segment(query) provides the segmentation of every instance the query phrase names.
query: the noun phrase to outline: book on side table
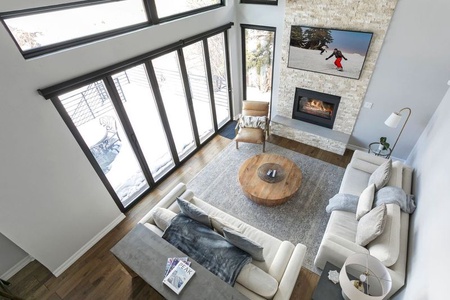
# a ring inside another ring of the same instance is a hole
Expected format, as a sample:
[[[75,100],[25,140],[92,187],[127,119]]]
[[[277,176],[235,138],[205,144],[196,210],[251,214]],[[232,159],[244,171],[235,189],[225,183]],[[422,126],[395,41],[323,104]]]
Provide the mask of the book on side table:
[[[184,287],[192,276],[193,276],[195,272],[185,261],[179,260],[177,264],[173,268],[164,279],[163,282],[165,284],[175,292],[175,293],[179,294]]]

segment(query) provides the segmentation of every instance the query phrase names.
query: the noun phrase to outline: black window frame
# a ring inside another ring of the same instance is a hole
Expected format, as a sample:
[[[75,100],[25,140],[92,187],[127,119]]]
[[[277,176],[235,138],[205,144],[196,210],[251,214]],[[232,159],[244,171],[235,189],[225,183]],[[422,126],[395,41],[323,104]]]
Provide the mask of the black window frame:
[[[59,99],[59,95],[69,92],[93,82],[98,81],[104,81],[112,100],[116,107],[116,111],[122,123],[124,130],[127,134],[133,149],[141,166],[146,165],[144,157],[138,144],[135,139],[131,123],[120,104],[116,106],[117,103],[121,103],[120,98],[114,91],[114,84],[110,77],[117,73],[141,64],[145,64],[148,69],[150,84],[154,87],[158,86],[154,73],[151,60],[160,56],[176,51],[179,57],[182,53],[181,48],[202,41],[204,49],[207,49],[207,38],[219,34],[224,34],[226,63],[227,67],[227,74],[229,85],[231,84],[229,47],[228,42],[228,30],[235,24],[231,22],[224,25],[190,37],[130,59],[93,72],[43,89],[39,89],[38,93],[46,99],[51,101],[67,126],[73,135],[86,156],[118,207],[122,212],[126,212],[140,201],[144,197],[174,172],[186,161],[201,149],[205,145],[218,134],[219,130],[228,124],[232,119],[232,90],[231,85],[228,89],[229,113],[230,121],[224,124],[220,127],[217,126],[216,118],[214,115],[214,133],[201,143],[197,140],[198,132],[196,136],[196,147],[193,151],[181,159],[179,159],[172,138],[168,136],[169,147],[173,158],[175,166],[156,181],[148,171],[148,166],[143,167],[143,171],[150,187],[142,194],[134,199],[130,204],[125,207],[117,195],[106,176],[103,172],[68,114]],[[171,135],[171,131],[169,123],[165,115],[164,109],[162,111],[162,123],[167,135]],[[154,91],[156,101],[161,104],[162,99],[158,89]],[[185,81],[184,87],[188,93],[190,83]],[[209,61],[209,52],[205,52],[205,58]],[[185,71],[180,70],[182,77],[187,76]],[[211,80],[208,80],[210,92],[212,87]],[[214,104],[214,95],[211,95],[212,104]],[[210,71],[207,77],[211,77]],[[157,109],[161,111],[161,106]]]
[[[277,6],[278,4],[278,0],[273,1],[265,0],[241,0],[240,3],[245,4],[255,4],[268,5],[272,5]]]
[[[247,93],[246,72],[247,74],[246,65],[246,51],[245,30],[248,29],[261,30],[273,32],[274,34],[273,48],[272,59],[272,65],[271,88],[271,95],[269,103],[271,105],[273,97],[273,76],[275,55],[276,43],[276,27],[268,26],[257,25],[247,24],[240,24],[241,30],[241,40],[242,62],[242,81],[243,85],[242,90],[242,99],[247,101]]]
[[[138,30],[162,23],[171,21],[190,16],[203,12],[219,8],[225,5],[225,0],[220,0],[220,3],[169,16],[162,18],[158,18],[155,2],[154,0],[142,0],[147,16],[148,21],[141,23],[112,30],[86,36],[32,49],[22,50],[22,49],[4,20],[11,18],[27,16],[45,12],[58,11],[107,3],[114,2],[118,0],[91,0],[89,1],[82,1],[34,8],[5,12],[0,12],[0,21],[8,32],[20,52],[25,59],[33,58],[53,53],[62,50],[67,49],[112,37]]]

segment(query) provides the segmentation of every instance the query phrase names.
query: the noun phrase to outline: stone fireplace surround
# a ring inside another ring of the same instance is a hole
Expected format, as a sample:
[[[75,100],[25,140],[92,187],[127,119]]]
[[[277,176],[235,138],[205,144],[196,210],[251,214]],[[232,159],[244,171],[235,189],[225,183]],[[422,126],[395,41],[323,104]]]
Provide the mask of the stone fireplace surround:
[[[272,106],[271,133],[342,155],[346,149],[367,89],[377,59],[396,4],[398,0],[385,0],[381,3],[377,1],[367,0],[350,0],[345,2],[338,0],[300,1],[286,0],[285,23],[283,34],[280,74],[280,83],[278,94],[274,96]],[[300,25],[373,32],[373,37],[359,81],[358,80],[294,69],[287,67],[291,25]],[[338,112],[332,129],[326,128],[292,119],[294,97],[296,88],[300,88],[340,96],[341,100]]]

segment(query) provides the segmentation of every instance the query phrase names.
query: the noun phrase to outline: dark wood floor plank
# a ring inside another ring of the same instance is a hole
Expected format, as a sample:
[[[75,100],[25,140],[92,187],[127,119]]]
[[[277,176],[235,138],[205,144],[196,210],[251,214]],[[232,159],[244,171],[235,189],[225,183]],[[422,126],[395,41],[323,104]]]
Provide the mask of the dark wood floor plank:
[[[53,300],[82,299],[164,299],[140,278],[132,278],[109,251],[125,234],[129,232],[144,215],[167,193],[179,182],[188,182],[192,179],[229,144],[234,142],[221,136],[217,136],[187,161],[183,163],[182,167],[160,184],[139,203],[126,214],[126,218],[103,238],[62,274],[57,278],[37,261],[33,261],[10,279],[12,292],[27,299]],[[353,152],[348,150],[341,156],[307,145],[289,140],[272,134],[267,141],[291,150],[343,167],[349,163]],[[302,267],[291,298],[297,300],[310,299],[319,279],[318,275]]]

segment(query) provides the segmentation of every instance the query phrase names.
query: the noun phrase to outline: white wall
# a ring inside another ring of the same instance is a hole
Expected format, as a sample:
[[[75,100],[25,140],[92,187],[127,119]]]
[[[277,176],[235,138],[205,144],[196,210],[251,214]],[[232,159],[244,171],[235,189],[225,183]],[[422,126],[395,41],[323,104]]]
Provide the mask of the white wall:
[[[0,232],[0,279],[8,280],[10,276],[11,270],[15,268],[18,263],[25,260],[29,255],[16,245],[3,235]]]
[[[413,192],[416,197],[417,208],[411,218],[409,241],[409,251],[407,281],[406,287],[399,293],[395,299],[413,300],[418,299],[448,299],[448,271],[450,267],[450,260],[448,255],[450,247],[450,241],[448,237],[450,229],[450,221],[449,217],[450,207],[450,195],[448,191],[448,185],[450,181],[450,157],[446,149],[450,148],[449,134],[450,130],[450,119],[448,115],[450,108],[450,89],[444,97],[437,110],[422,134],[408,159],[407,163],[414,167],[414,181]]]
[[[404,107],[409,107],[413,110],[411,117],[393,153],[394,157],[406,159],[447,89],[446,84],[449,75],[450,65],[448,28],[450,28],[450,19],[448,15],[450,8],[450,0],[399,0],[379,57],[364,101],[374,103],[373,109],[362,108],[349,143],[366,149],[370,142],[377,141],[382,136],[387,136],[389,141],[393,145],[400,129],[391,129],[383,124],[391,112],[399,110]]]
[[[54,273],[59,273],[73,261],[80,252],[86,250],[85,246],[121,219],[122,215],[51,102],[45,100],[37,94],[37,89],[44,88],[130,58],[176,41],[228,23],[234,19],[234,2],[229,0],[226,7],[150,28],[42,57],[29,60],[24,60],[4,27],[0,25],[0,83],[1,87],[0,132],[0,139],[2,143],[0,159],[0,190],[2,194],[0,201],[0,232],[17,245],[39,261]],[[3,0],[0,4],[0,12],[63,2],[54,0],[25,1]]]

